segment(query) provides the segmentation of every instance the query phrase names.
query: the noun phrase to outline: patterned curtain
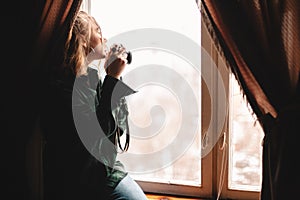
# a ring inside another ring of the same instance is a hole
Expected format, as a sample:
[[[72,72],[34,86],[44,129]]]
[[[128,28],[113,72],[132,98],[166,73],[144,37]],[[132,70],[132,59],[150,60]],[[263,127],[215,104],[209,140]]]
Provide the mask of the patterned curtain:
[[[300,97],[299,82],[300,74],[300,1],[296,0],[253,0],[249,1],[237,0],[224,1],[214,0],[201,0],[201,13],[206,25],[220,52],[224,57],[240,85],[244,94],[263,128],[265,133],[263,148],[263,179],[261,191],[261,199],[265,200],[290,199],[294,199],[298,196],[299,180],[299,164],[296,164],[297,152],[297,142],[296,137],[300,130]]]

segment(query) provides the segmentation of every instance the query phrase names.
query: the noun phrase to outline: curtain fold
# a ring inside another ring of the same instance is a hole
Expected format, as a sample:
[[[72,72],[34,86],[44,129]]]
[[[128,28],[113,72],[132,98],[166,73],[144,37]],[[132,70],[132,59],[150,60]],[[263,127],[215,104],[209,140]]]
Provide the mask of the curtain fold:
[[[262,126],[265,133],[263,153],[263,179],[261,195],[261,199],[288,199],[288,197],[295,198],[297,194],[297,187],[300,186],[295,177],[299,177],[297,168],[299,165],[294,162],[297,157],[297,149],[296,136],[300,131],[300,126],[297,120],[300,111],[299,107],[300,99],[299,101],[300,53],[300,1],[296,0],[276,0],[271,1],[263,0],[244,1],[236,0],[227,1],[209,0],[201,0],[201,13],[207,27],[219,50],[224,57],[228,65],[238,81],[245,96]]]
[[[64,44],[68,36],[68,32],[71,26],[75,16],[80,7],[82,0],[70,0],[66,1],[56,0],[50,1],[45,1],[42,7],[41,5],[42,10],[39,23],[39,28],[37,32],[33,55],[32,60],[33,67],[37,67],[39,72],[45,72],[45,75],[51,71],[54,66],[60,67],[63,58],[64,52]]]
[[[42,168],[43,134],[39,127],[39,112],[43,107],[48,105],[43,104],[43,89],[48,80],[50,80],[54,70],[58,70],[62,65],[64,53],[64,45],[67,38],[69,30],[80,7],[82,0],[69,0],[65,1],[59,0],[40,1],[32,0],[30,2],[31,8],[26,12],[32,12],[35,14],[31,14],[31,21],[26,21],[26,23],[33,23],[31,32],[32,44],[27,48],[29,49],[27,62],[21,67],[25,68],[20,81],[27,83],[30,87],[25,91],[27,99],[26,104],[18,111],[23,112],[23,123],[27,124],[26,129],[22,129],[22,133],[27,133],[27,137],[24,137],[25,149],[25,170],[27,181],[25,188],[28,188],[28,199],[33,200],[43,200],[43,173]],[[30,117],[26,117],[29,113],[31,113]],[[29,4],[29,0],[25,2]]]

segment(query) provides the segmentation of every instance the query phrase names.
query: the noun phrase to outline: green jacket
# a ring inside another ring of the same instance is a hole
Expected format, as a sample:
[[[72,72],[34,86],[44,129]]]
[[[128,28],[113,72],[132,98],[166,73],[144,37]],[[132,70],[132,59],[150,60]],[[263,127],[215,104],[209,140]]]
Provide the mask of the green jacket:
[[[129,143],[128,110],[125,97],[136,92],[128,86],[122,81],[106,75],[103,81],[99,80],[96,69],[88,68],[88,75],[81,76],[74,79],[54,80],[46,91],[47,106],[43,112],[41,121],[45,132],[45,146],[44,167],[46,185],[56,188],[49,192],[58,191],[57,187],[68,188],[74,192],[75,188],[87,188],[85,193],[102,192],[101,188],[106,187],[111,190],[124,178],[127,173],[122,163],[116,159],[118,151],[118,134],[126,136]],[[67,180],[67,183],[60,183],[57,179]]]
[[[88,76],[84,76],[78,77],[74,84],[72,101],[73,109],[73,114],[78,132],[85,146],[96,159],[105,165],[108,186],[114,188],[119,181],[127,174],[121,162],[116,160],[118,150],[119,140],[121,135],[125,134],[129,143],[128,111],[125,97],[131,94],[135,93],[135,91],[119,80],[107,75],[104,79],[103,83],[98,78],[96,69],[88,68]],[[77,117],[81,121],[75,121]],[[81,128],[79,124],[84,125]]]

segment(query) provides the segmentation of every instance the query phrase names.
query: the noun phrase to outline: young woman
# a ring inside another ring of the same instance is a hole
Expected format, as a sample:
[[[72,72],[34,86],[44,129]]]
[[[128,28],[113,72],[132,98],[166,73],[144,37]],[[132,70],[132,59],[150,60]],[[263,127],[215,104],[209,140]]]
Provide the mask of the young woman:
[[[79,11],[73,24],[66,44],[64,68],[62,75],[52,80],[47,89],[45,101],[47,105],[41,118],[45,139],[43,164],[44,168],[44,196],[46,200],[69,199],[106,199],[143,200],[148,199],[137,183],[126,172],[122,163],[116,159],[118,150],[127,151],[129,144],[129,129],[127,121],[128,112],[125,97],[134,93],[132,89],[120,80],[123,71],[126,65],[126,60],[120,57],[115,57],[104,64],[106,75],[102,83],[96,70],[88,66],[94,59],[106,59],[108,52],[106,46],[106,39],[102,35],[100,27],[94,18],[83,11]],[[127,136],[125,146],[120,143],[121,135]],[[122,47],[119,51],[124,52],[126,48]]]

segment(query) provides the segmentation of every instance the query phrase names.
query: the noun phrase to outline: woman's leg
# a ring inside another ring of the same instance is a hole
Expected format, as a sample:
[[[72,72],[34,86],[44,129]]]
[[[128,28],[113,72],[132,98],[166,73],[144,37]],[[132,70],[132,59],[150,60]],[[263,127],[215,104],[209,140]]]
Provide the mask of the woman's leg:
[[[148,199],[144,193],[139,185],[128,175],[125,177],[124,177],[122,181],[117,185],[112,194],[110,199],[113,200],[146,200]]]

